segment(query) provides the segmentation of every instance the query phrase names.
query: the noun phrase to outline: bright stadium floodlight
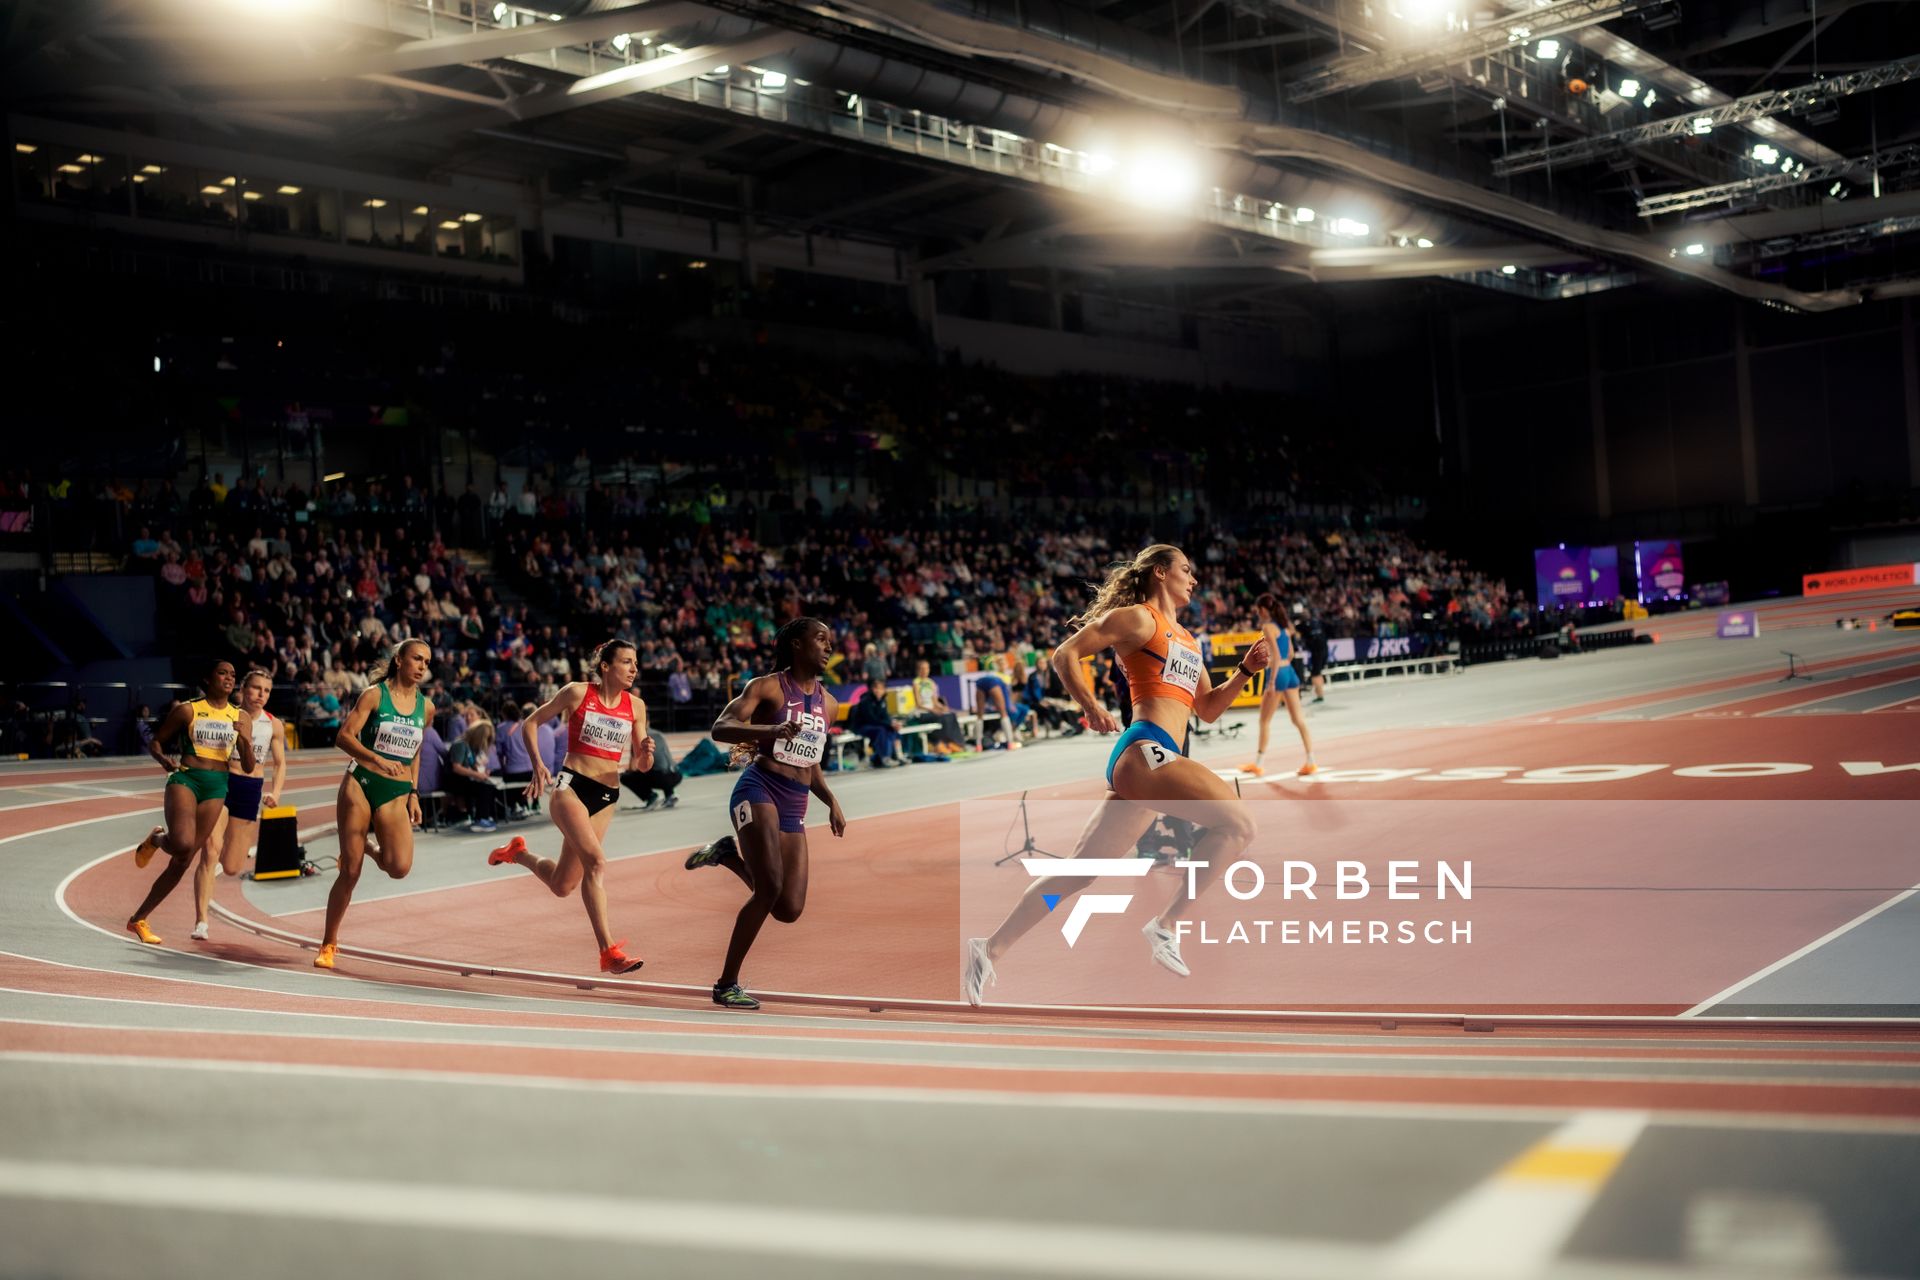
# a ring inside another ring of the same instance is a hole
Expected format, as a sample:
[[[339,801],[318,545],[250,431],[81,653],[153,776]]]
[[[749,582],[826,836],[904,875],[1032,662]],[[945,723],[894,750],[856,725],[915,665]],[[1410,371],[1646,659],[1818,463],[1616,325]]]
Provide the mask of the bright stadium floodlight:
[[[788,86],[788,77],[785,73],[777,71],[769,71],[762,74],[760,81],[760,86],[764,91],[775,92],[783,90]]]
[[[1546,38],[1540,40],[1536,46],[1535,55],[1538,60],[1550,60],[1558,57],[1561,49],[1560,42],[1556,39]]]
[[[499,24],[505,21],[509,12],[509,6],[504,3],[495,3],[492,7],[491,14],[495,23]]]
[[[1631,99],[1639,94],[1641,87],[1640,83],[1637,79],[1629,78],[1621,82],[1617,91],[1622,98]]]
[[[625,53],[631,42],[631,36],[626,33],[615,34],[610,43],[613,49],[618,52]]]
[[[1711,117],[1702,115],[1692,119],[1690,127],[1692,134],[1696,136],[1706,136],[1713,131],[1713,121]]]
[[[1513,264],[1502,265],[1500,269],[1502,275],[1511,277],[1517,274],[1518,267]]]
[[[1657,93],[1652,89],[1648,89],[1640,104],[1645,108],[1651,108],[1657,100]]]
[[[1780,154],[1777,149],[1765,143],[1754,144],[1751,152],[1752,158],[1762,165],[1771,166],[1778,162]]]
[[[1429,249],[1434,247],[1434,243],[1431,239],[1424,237],[1420,237],[1415,240],[1416,247],[1420,249]]]
[[[1151,208],[1170,208],[1190,200],[1198,189],[1200,177],[1193,159],[1171,151],[1147,151],[1134,157],[1124,173],[1121,188],[1122,195],[1132,203]]]
[[[1293,219],[1298,224],[1308,224],[1314,222],[1316,215],[1316,211],[1309,207],[1298,207],[1294,210]]]
[[[1703,243],[1697,242],[1687,244],[1684,248],[1686,256],[1695,257],[1703,256],[1706,251],[1706,247]]]

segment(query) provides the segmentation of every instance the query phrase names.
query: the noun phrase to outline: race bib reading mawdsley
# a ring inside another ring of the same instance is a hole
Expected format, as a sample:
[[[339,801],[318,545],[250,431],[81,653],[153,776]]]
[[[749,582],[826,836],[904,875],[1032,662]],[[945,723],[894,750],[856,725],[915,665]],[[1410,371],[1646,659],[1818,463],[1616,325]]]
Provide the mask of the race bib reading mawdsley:
[[[1195,649],[1187,646],[1177,639],[1169,637],[1167,641],[1167,654],[1162,677],[1164,682],[1191,693],[1196,690],[1202,671],[1201,654]]]
[[[589,710],[584,713],[581,724],[581,745],[616,753],[624,752],[631,740],[634,726],[634,721],[600,712]]]
[[[424,729],[407,721],[387,720],[379,726],[373,746],[374,753],[401,761],[410,761],[418,755],[424,740]]]
[[[802,727],[800,733],[788,740],[777,740],[772,744],[771,756],[775,761],[799,767],[809,767],[821,761],[827,736],[825,719],[817,713],[808,711],[799,713],[798,721]]]

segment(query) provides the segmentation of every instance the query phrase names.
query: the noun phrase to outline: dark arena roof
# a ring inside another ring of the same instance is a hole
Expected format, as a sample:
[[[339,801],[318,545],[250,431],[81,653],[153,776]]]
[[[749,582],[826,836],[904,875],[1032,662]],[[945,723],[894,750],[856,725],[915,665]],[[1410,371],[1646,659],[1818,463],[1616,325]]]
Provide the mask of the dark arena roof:
[[[521,256],[508,229],[663,247],[870,279],[941,281],[959,272],[993,274],[993,289],[1065,287],[1255,321],[1283,320],[1311,283],[1429,278],[1549,300],[1678,276],[1797,311],[1838,309],[1912,288],[1920,223],[1920,61],[1913,4],[1886,0],[1555,0],[1550,4],[1436,0],[970,0],[847,0],[841,3],[448,3],[443,0],[158,0],[69,4],[12,4],[5,89],[21,187],[89,194],[100,217],[215,209],[262,231],[392,248],[424,237],[513,275]],[[322,210],[320,188],[343,192],[344,206]]]

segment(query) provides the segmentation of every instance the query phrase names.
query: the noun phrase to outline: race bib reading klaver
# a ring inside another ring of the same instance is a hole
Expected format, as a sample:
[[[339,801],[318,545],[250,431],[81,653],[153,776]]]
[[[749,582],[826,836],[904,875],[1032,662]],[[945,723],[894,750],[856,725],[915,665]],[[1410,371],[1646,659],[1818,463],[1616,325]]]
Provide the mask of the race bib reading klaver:
[[[1195,692],[1202,673],[1201,656],[1197,650],[1172,637],[1167,638],[1167,655],[1162,678],[1167,683],[1190,693]]]

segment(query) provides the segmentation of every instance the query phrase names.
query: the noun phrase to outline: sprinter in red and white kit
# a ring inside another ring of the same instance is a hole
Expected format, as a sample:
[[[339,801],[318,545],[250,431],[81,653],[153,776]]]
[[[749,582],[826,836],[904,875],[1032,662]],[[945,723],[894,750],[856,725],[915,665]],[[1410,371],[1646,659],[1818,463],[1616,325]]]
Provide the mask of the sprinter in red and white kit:
[[[571,683],[519,725],[534,771],[525,794],[532,800],[553,786],[549,812],[564,841],[558,859],[536,858],[518,835],[488,856],[490,866],[513,862],[531,871],[558,898],[579,889],[600,949],[600,970],[617,974],[639,969],[644,961],[627,957],[623,942],[613,941],[608,923],[603,877],[606,859],[602,845],[617,805],[622,760],[631,750],[634,770],[650,770],[654,748],[646,730],[646,704],[631,691],[638,672],[637,653],[632,643],[617,639],[602,644],[591,658],[596,681]],[[568,751],[558,776],[550,775],[537,738],[540,724],[564,716],[569,728]]]

